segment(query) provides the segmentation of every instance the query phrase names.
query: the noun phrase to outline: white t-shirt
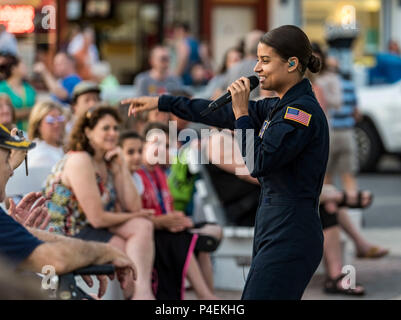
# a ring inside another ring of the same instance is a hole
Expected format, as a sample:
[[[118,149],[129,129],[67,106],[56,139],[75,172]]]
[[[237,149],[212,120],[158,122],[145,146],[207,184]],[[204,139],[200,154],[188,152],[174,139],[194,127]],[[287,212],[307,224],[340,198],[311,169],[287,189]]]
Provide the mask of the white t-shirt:
[[[63,158],[64,154],[62,147],[55,147],[48,144],[44,141],[39,139],[35,139],[36,147],[28,152],[28,165],[32,167],[53,167],[57,162]]]
[[[72,39],[68,45],[67,50],[67,51],[70,55],[74,55],[82,49],[84,45],[84,37],[82,33],[79,33]],[[89,54],[90,64],[94,64],[98,62],[99,60],[99,53],[97,48],[95,44],[90,44],[89,49]]]

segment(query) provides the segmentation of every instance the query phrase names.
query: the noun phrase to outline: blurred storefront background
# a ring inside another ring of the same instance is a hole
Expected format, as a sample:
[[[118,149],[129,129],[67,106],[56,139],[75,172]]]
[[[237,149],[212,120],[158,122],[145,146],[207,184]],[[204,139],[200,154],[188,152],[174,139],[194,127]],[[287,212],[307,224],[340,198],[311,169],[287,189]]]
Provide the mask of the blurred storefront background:
[[[65,49],[72,34],[77,26],[91,25],[95,30],[97,45],[102,59],[111,63],[112,71],[122,84],[131,84],[136,74],[148,67],[148,54],[151,47],[160,42],[170,43],[172,35],[172,24],[176,21],[185,21],[189,23],[193,33],[200,40],[207,44],[216,67],[220,64],[224,53],[230,47],[236,45],[247,32],[253,29],[267,30],[284,24],[294,24],[303,27],[312,41],[324,43],[328,36],[328,30],[336,26],[355,31],[351,57],[354,62],[371,66],[374,62],[373,56],[378,52],[386,51],[390,38],[401,43],[401,0],[352,0],[348,1],[336,0],[6,0],[0,2],[0,22],[8,24],[8,30],[17,36],[21,55],[29,67],[38,58],[49,62],[57,50]],[[55,29],[43,28],[43,20],[48,17],[49,11],[43,8],[55,7]]]

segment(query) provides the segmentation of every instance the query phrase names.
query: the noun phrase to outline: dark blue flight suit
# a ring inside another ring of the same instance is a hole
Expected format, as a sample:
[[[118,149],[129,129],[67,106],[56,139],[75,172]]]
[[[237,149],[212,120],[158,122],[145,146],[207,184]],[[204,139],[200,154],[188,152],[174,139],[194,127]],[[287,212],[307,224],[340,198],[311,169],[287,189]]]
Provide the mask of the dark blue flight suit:
[[[242,299],[300,299],[305,289],[321,260],[323,251],[323,235],[318,212],[319,199],[327,164],[329,145],[329,137],[327,120],[313,93],[309,80],[304,79],[289,90],[282,98],[268,98],[255,102],[249,101],[249,116],[243,116],[236,121],[230,104],[203,118],[198,114],[210,104],[207,100],[162,96],[159,100],[159,110],[172,112],[179,117],[190,121],[199,122],[223,128],[240,129],[244,134],[240,135],[242,152],[252,176],[258,179],[262,188],[255,224],[252,265],[245,286]],[[246,132],[253,135],[253,144],[246,145]]]

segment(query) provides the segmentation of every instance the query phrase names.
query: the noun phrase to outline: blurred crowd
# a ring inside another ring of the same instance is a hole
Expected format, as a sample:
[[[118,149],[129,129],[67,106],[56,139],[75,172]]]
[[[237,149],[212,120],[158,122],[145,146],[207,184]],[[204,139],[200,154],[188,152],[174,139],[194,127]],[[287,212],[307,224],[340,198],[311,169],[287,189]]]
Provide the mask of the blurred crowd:
[[[207,137],[199,136],[172,144],[170,135],[178,136],[189,128],[200,131],[200,127],[167,113],[154,111],[127,118],[127,104],[114,105],[102,99],[102,92],[110,88],[118,88],[119,84],[107,61],[101,61],[95,42],[95,31],[90,27],[74,30],[68,46],[54,56],[52,66],[38,60],[33,67],[36,81],[42,83],[36,90],[27,78],[27,69],[14,46],[12,37],[0,36],[0,120],[4,136],[14,134],[16,128],[23,131],[25,138],[36,143],[36,147],[30,151],[27,160],[29,169],[48,168],[48,175],[36,184],[40,187],[35,194],[20,195],[18,204],[16,198],[4,196],[4,207],[17,222],[27,227],[32,236],[39,239],[30,251],[26,249],[17,260],[8,254],[5,244],[0,243],[0,253],[29,271],[38,271],[33,267],[45,263],[54,265],[70,256],[51,255],[49,247],[39,255],[35,254],[44,243],[52,243],[86,253],[85,243],[104,245],[107,249],[96,247],[95,252],[111,251],[106,256],[110,259],[86,260],[80,264],[97,264],[115,261],[117,255],[134,263],[136,275],[135,290],[124,283],[125,297],[137,299],[183,299],[185,288],[189,285],[200,299],[217,299],[214,293],[212,252],[216,250],[223,237],[222,227],[200,215],[196,184],[201,175],[191,171],[185,158],[194,150],[204,150],[208,161],[204,166],[219,199],[228,225],[253,227],[260,190],[258,182],[247,172],[232,132],[215,127]],[[360,118],[355,88],[350,74],[340,74],[337,60],[326,55],[324,45],[313,44],[314,54],[320,57],[323,63],[322,71],[317,75],[307,74],[319,102],[326,114],[330,127],[330,157],[320,204],[320,213],[324,235],[324,261],[327,277],[324,286],[325,292],[364,295],[363,285],[345,289],[341,281],[344,277],[340,231],[346,232],[353,240],[358,258],[380,258],[389,252],[365,239],[350,219],[349,208],[366,208],[373,202],[371,191],[359,189],[356,177],[357,167],[353,127]],[[252,75],[257,57],[257,45],[264,32],[253,30],[225,53],[221,66],[215,70],[207,49],[191,33],[187,23],[176,23],[173,42],[155,46],[148,55],[150,69],[136,75],[134,84],[137,96],[170,94],[190,98],[194,97],[213,100],[223,93],[231,83],[242,76]],[[251,92],[251,100],[272,97],[275,93],[257,89]],[[40,208],[41,213],[28,220],[35,207]],[[176,132],[171,132],[170,121],[176,121]],[[47,99],[39,99],[38,91],[46,93]],[[340,177],[341,187],[334,187],[336,177]],[[61,272],[71,272],[71,268],[60,268]],[[60,236],[55,243],[51,235]],[[69,239],[85,240],[70,243]],[[40,226],[44,231],[33,231]],[[246,174],[237,175],[238,169]],[[0,287],[8,285],[3,280]]]

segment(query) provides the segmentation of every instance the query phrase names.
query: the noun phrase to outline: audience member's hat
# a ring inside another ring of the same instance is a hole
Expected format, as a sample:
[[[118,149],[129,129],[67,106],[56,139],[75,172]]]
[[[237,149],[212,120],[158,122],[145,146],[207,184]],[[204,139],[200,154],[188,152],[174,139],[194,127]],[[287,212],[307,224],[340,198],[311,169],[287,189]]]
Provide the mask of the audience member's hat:
[[[0,124],[0,148],[13,149],[28,150],[34,148],[37,144],[31,141],[23,140],[17,136],[11,136],[10,132],[4,125]]]
[[[88,81],[82,81],[75,86],[73,91],[72,98],[73,102],[76,102],[76,100],[80,95],[91,92],[99,93],[100,95],[101,90],[99,86],[96,83]]]

